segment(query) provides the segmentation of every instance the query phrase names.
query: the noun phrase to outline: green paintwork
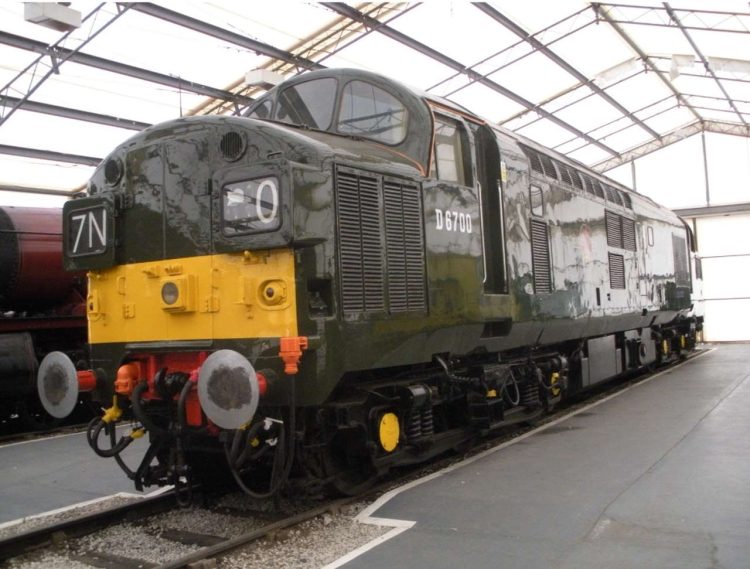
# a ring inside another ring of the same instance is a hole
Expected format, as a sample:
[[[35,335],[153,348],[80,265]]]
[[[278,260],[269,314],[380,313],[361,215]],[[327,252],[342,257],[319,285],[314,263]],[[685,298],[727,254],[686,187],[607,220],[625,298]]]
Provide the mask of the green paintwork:
[[[424,96],[391,81],[364,72],[327,70],[315,73],[336,77],[342,85],[353,78],[372,81],[404,100],[412,115],[406,142],[393,148],[365,140],[278,123],[238,117],[192,117],[152,127],[130,139],[111,154],[125,163],[125,175],[114,188],[105,184],[103,164],[94,174],[86,203],[107,202],[115,226],[111,246],[104,255],[66,258],[68,268],[81,269],[223,252],[286,247],[295,248],[299,334],[311,337],[311,348],[304,354],[296,386],[300,406],[316,406],[327,400],[342,379],[369,370],[428,363],[439,353],[463,355],[479,349],[494,352],[542,343],[550,344],[668,322],[689,305],[689,294],[674,285],[670,235],[685,233],[676,215],[633,193],[633,210],[596,198],[531,171],[515,135],[501,130],[492,130],[507,174],[502,183],[502,216],[496,211],[496,221],[504,226],[508,294],[485,294],[479,187],[464,187],[422,176],[427,171],[432,135],[431,111]],[[344,315],[341,311],[334,173],[336,164],[416,182],[422,189],[428,310],[422,313]],[[281,229],[267,234],[228,237],[221,235],[221,188],[224,184],[274,174],[280,181]],[[544,190],[544,218],[549,229],[553,292],[534,295],[529,232],[529,184],[533,182]],[[605,208],[637,220],[638,251],[623,253],[626,264],[627,290],[610,290],[604,217]],[[230,348],[243,353],[258,368],[273,368],[281,373],[276,340],[228,341],[206,335],[211,349]],[[92,362],[111,383],[126,350],[119,344],[92,347]],[[242,158],[228,162],[220,153],[221,136],[230,131],[241,133],[247,144]],[[463,213],[471,218],[472,232],[441,231],[438,210]],[[502,335],[483,335],[486,322],[507,322]],[[644,226],[653,225],[656,246],[644,246]],[[599,307],[594,300],[597,287],[603,300]],[[472,149],[472,168],[476,169],[477,149]],[[65,211],[75,210],[77,202],[70,202]],[[559,161],[576,166],[563,157],[555,155]],[[105,401],[110,394],[103,390],[99,395]],[[476,170],[472,179],[484,179]],[[661,303],[656,290],[664,291]]]

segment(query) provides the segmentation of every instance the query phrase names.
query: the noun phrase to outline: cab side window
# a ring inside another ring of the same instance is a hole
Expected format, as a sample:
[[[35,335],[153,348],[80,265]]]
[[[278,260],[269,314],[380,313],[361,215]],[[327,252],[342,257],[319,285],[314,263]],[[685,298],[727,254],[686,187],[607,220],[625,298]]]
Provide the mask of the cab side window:
[[[472,179],[469,152],[469,144],[467,135],[463,124],[458,121],[444,116],[435,115],[435,133],[431,176],[443,181],[456,183],[465,186],[472,186]]]
[[[288,87],[281,92],[278,98],[274,118],[279,121],[308,127],[320,130],[328,130],[331,125],[337,88],[337,81],[332,78],[322,78],[324,79],[311,80]]]
[[[402,102],[386,91],[363,81],[350,81],[343,90],[337,128],[339,132],[373,139],[386,144],[394,145],[403,141],[406,136],[408,113]]]
[[[251,118],[264,119],[269,119],[271,114],[272,102],[269,98],[265,100],[261,101],[255,105],[247,116]]]

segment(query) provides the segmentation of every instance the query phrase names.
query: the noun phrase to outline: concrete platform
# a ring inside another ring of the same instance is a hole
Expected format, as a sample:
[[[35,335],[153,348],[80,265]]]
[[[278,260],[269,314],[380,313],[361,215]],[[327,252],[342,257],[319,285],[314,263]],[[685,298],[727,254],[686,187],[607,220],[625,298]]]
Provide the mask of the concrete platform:
[[[387,497],[361,516],[395,528],[391,539],[332,564],[350,569],[397,567],[423,568],[582,569],[750,568],[750,345],[724,345],[567,419],[531,434],[519,442],[492,452]]]
[[[123,492],[138,494],[135,490],[133,484],[119,468],[113,459],[101,458],[94,454],[86,441],[85,432],[16,443],[0,446],[0,523],[46,512],[79,503]],[[145,451],[146,441],[142,439],[134,442],[123,455],[132,469]]]

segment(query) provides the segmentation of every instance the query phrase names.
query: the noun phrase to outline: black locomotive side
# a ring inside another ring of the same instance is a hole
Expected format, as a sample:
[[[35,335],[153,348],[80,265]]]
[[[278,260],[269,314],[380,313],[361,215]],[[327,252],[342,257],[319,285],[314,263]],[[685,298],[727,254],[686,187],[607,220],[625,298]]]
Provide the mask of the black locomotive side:
[[[702,321],[691,312],[690,231],[673,213],[562,156],[487,123],[463,109],[370,73],[353,70],[324,70],[297,77],[272,90],[243,117],[194,117],[151,127],[120,146],[96,169],[87,197],[65,205],[66,264],[69,268],[90,271],[87,303],[92,370],[78,372],[61,358],[43,363],[39,378],[41,398],[50,406],[65,407],[64,392],[91,382],[96,399],[112,405],[91,428],[89,439],[98,454],[115,457],[137,436],[149,432],[151,447],[138,469],[124,468],[137,485],[190,482],[205,452],[223,453],[227,468],[248,492],[277,492],[290,477],[330,484],[344,492],[357,492],[393,465],[420,461],[512,422],[533,420],[563,397],[638,368],[681,356],[694,347]],[[138,423],[131,434],[115,441],[114,425],[130,412]],[[101,448],[101,434],[110,432],[112,448]]]
[[[5,206],[0,208],[0,328],[0,422],[5,433],[46,428],[55,425],[57,421],[46,413],[39,403],[36,393],[36,374],[39,363],[46,354],[54,350],[62,350],[77,362],[86,358],[85,277],[81,274],[64,272],[62,265],[62,209]],[[78,416],[84,421],[91,416],[82,405]]]

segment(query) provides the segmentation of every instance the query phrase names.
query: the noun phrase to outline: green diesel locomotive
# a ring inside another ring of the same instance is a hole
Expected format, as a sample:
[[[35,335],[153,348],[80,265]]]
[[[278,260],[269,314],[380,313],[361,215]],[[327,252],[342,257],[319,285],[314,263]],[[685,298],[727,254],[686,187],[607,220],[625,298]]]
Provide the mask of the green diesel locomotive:
[[[59,352],[45,358],[37,378],[41,398],[52,415],[65,415],[79,390],[90,390],[107,411],[89,425],[88,440],[98,454],[115,458],[137,486],[174,484],[184,489],[211,465],[230,473],[251,495],[272,495],[292,481],[330,486],[344,493],[357,493],[392,466],[422,461],[513,422],[531,421],[570,394],[643,367],[678,357],[695,346],[703,320],[691,302],[695,268],[690,229],[672,212],[565,157],[485,121],[457,105],[361,70],[323,70],[300,75],[267,92],[241,117],[189,117],[150,127],[119,146],[96,170],[85,197],[66,203],[64,217],[66,268],[89,271],[87,307],[91,369],[79,370]],[[146,433],[151,444],[138,468],[129,468],[120,453],[134,439]],[[133,420],[131,433],[119,435],[114,427],[123,420]]]

